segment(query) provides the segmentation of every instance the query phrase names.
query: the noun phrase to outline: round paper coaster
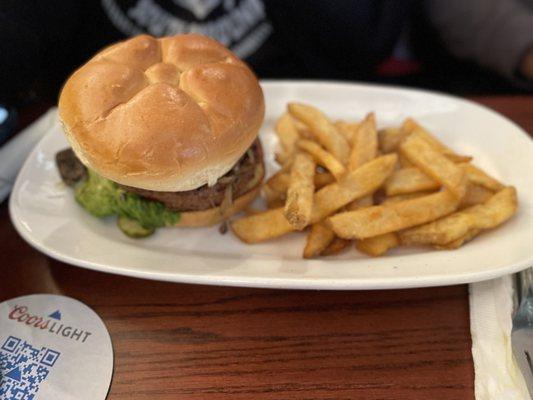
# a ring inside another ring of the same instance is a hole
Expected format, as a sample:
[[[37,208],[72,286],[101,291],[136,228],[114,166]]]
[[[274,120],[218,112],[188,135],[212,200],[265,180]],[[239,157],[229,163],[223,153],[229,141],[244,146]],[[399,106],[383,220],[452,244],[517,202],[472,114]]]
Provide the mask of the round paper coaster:
[[[8,399],[63,400],[94,400],[105,399],[110,386],[113,368],[113,351],[110,336],[100,317],[91,309],[77,300],[64,296],[39,294],[15,298],[0,303],[0,400]]]

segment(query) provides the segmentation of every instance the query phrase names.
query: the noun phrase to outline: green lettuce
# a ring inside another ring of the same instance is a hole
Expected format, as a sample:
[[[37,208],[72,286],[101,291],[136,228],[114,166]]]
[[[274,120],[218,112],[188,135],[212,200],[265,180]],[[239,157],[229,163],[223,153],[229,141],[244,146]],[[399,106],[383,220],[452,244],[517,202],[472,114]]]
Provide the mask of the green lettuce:
[[[145,199],[135,194],[126,192],[115,183],[107,179],[102,177],[95,172],[89,169],[87,179],[77,185],[75,191],[75,198],[78,203],[91,214],[100,218],[112,215],[117,215],[126,217],[135,220],[142,226],[146,228],[154,228],[173,225],[179,221],[180,213],[168,210],[162,203]]]

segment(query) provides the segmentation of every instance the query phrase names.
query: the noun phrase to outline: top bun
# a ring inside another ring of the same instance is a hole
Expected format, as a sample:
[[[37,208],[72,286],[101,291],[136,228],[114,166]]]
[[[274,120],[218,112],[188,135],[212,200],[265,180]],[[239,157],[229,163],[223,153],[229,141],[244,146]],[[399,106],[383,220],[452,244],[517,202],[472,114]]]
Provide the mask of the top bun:
[[[194,189],[206,184],[212,184],[232,168],[254,141],[264,116],[264,101],[262,91],[256,78],[249,68],[230,51],[214,40],[194,33],[157,39],[147,35],[138,36],[111,46],[101,51],[73,74],[64,85],[59,100],[59,116],[72,148],[83,163],[104,177],[124,185],[157,191],[185,191]]]

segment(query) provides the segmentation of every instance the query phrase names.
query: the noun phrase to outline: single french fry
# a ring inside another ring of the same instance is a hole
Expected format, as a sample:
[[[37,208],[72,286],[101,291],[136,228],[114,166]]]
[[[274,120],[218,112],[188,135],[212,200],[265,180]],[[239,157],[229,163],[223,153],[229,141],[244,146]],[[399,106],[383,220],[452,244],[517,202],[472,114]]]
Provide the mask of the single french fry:
[[[348,164],[348,170],[354,170],[377,156],[378,148],[378,140],[374,113],[369,113],[362,122],[354,133],[352,140],[352,148]],[[353,210],[362,207],[372,205],[372,194],[364,198],[356,200],[345,207],[349,210]]]
[[[397,235],[395,232],[391,232],[361,240],[357,240],[355,245],[356,249],[368,255],[376,257],[385,254],[389,250],[398,246],[399,246],[399,240]]]
[[[471,183],[484,187],[489,190],[497,192],[504,188],[504,185],[494,178],[489,175],[484,171],[469,163],[463,163],[459,165],[465,172],[468,179]]]
[[[448,191],[444,190],[440,192],[426,196],[389,205],[378,205],[354,211],[342,212],[332,216],[327,220],[337,236],[348,239],[364,239],[408,228],[428,222],[452,213],[458,206],[458,199]]]
[[[324,173],[316,173],[314,177],[314,181],[315,189],[317,190],[329,184],[334,182],[335,180],[334,176],[330,173],[326,172]]]
[[[476,237],[481,231],[480,229],[474,229],[469,231],[468,231],[465,235],[457,239],[445,244],[439,245],[437,244],[432,246],[434,247],[434,248],[442,250],[449,250],[456,249],[460,247],[464,244],[470,241]]]
[[[267,180],[265,184],[267,186],[273,190],[280,192],[286,192],[288,188],[290,180],[290,171],[286,171],[282,169],[278,171]]]
[[[326,186],[316,192],[313,198],[313,207],[310,222],[312,224],[319,222],[334,212],[352,201],[375,191],[391,173],[397,160],[395,153],[390,155],[382,156],[365,164],[356,170],[348,173],[339,181]],[[232,229],[238,238],[247,243],[256,243],[280,236],[295,230],[285,217],[282,206],[259,214],[245,217],[235,220],[231,225]]]
[[[295,156],[292,166],[284,211],[286,218],[293,227],[298,230],[302,230],[308,225],[311,215],[314,191],[314,178],[316,166],[312,156],[303,152],[299,152]]]
[[[416,132],[418,136],[422,138],[436,151],[442,154],[451,161],[455,163],[467,162],[473,159],[469,156],[464,156],[456,154],[454,151],[445,145],[422,126],[415,121],[411,118],[407,118],[404,122],[401,129],[406,133],[412,133]]]
[[[490,199],[494,194],[494,192],[482,186],[468,182],[466,191],[465,195],[461,200],[459,207],[459,209],[463,209],[475,205],[483,203]]]
[[[266,200],[268,208],[276,208],[280,206],[285,204],[286,196],[286,191],[281,192],[271,189],[268,185],[264,185],[262,189],[263,196]]]
[[[444,186],[454,195],[459,199],[463,197],[466,191],[466,179],[464,170],[459,167],[431,147],[419,133],[420,131],[416,130],[400,145],[400,151],[414,164],[423,172]]]
[[[485,203],[470,207],[433,222],[401,232],[400,237],[402,244],[426,244],[443,245],[462,238],[473,231],[491,229],[501,224],[506,221],[516,212],[517,206],[517,202],[516,191],[514,187],[508,187],[503,189],[494,195]]]
[[[330,171],[335,177],[338,180],[343,176],[346,170],[342,163],[331,154],[316,143],[312,141],[306,140],[298,140],[297,145],[300,149],[304,150],[313,156],[316,162],[324,167]]]
[[[324,222],[319,222],[312,225],[310,230],[308,234],[306,244],[303,253],[303,257],[307,259],[314,258],[318,256],[327,248],[330,243],[334,240],[335,236],[333,232],[330,228],[326,226]]]
[[[414,164],[405,157],[402,153],[398,153],[399,159],[399,163],[400,169],[407,168],[416,168]]]
[[[350,240],[338,238],[339,237],[335,237],[333,240],[327,247],[320,255],[325,256],[330,256],[338,254],[348,247],[351,242]]]
[[[424,191],[422,192],[418,192],[387,197],[386,198],[382,200],[381,205],[389,205],[398,203],[407,200],[418,198],[432,194],[436,193],[434,192],[428,191]]]
[[[394,171],[384,184],[385,192],[387,196],[392,196],[430,190],[435,190],[439,188],[440,184],[425,174],[419,169],[415,167],[404,168]]]
[[[320,144],[342,163],[347,161],[349,153],[349,145],[345,138],[339,133],[333,124],[321,111],[314,107],[307,105],[296,103],[289,103],[288,106],[289,113],[295,118],[306,124],[313,135]]]
[[[360,123],[356,122],[349,122],[351,123],[341,120],[337,120],[334,124],[338,131],[338,132],[342,134],[349,144],[353,143],[353,139],[360,125]]]
[[[257,243],[266,240],[284,235],[294,230],[293,226],[288,222],[284,215],[284,211],[283,207],[279,207],[257,214],[244,217],[236,220],[231,223],[231,228],[235,235],[241,240],[247,243]]]
[[[353,138],[352,145],[348,165],[348,170],[353,170],[359,167],[365,163],[376,157],[378,148],[378,140],[374,113],[369,113],[360,125]]]
[[[293,153],[295,149],[296,143],[300,137],[298,131],[295,126],[292,117],[288,113],[284,113],[278,120],[275,127],[275,130],[282,148],[283,148],[285,154],[289,154]]]
[[[410,133],[400,128],[396,127],[389,127],[378,131],[379,147],[380,151],[385,154],[396,151],[401,143]]]
[[[355,200],[344,207],[347,211],[351,211],[362,208],[372,206],[373,204],[373,197],[372,195],[368,195],[364,197],[356,200]]]

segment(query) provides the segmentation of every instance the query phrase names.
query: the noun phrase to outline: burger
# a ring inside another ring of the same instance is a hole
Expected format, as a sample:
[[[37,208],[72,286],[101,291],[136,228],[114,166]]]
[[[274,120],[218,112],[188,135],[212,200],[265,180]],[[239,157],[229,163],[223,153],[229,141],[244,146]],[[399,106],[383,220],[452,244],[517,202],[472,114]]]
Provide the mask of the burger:
[[[58,107],[60,120],[71,148],[57,153],[56,161],[63,180],[74,188],[76,201],[95,217],[118,216],[118,225],[128,236],[141,237],[149,235],[158,227],[197,227],[218,224],[245,208],[258,194],[264,171],[262,148],[257,136],[264,117],[264,97],[256,77],[246,64],[218,42],[200,35],[189,34],[162,38],[143,35],[115,44],[101,51],[71,75],[61,91]]]

